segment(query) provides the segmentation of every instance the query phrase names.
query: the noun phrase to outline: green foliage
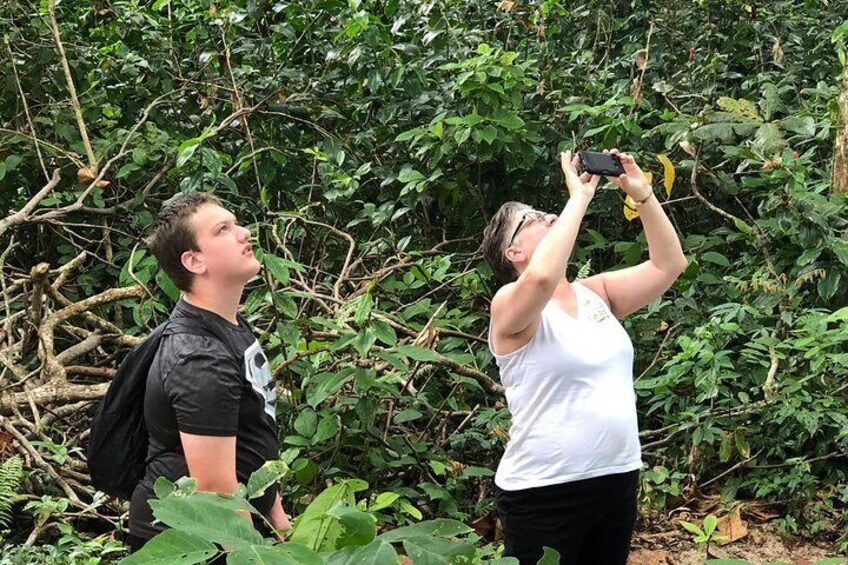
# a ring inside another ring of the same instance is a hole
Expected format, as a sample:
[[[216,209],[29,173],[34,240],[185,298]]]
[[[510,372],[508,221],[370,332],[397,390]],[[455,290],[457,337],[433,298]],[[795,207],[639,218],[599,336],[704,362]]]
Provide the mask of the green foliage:
[[[5,460],[0,466],[0,530],[8,528],[11,523],[12,517],[12,506],[18,499],[18,492],[24,475],[22,459],[18,455],[14,455]]]
[[[658,154],[667,154],[677,171],[671,199],[660,197],[680,232],[691,265],[665,297],[625,321],[636,350],[636,386],[644,455],[642,503],[657,517],[705,483],[726,499],[760,498],[781,505],[780,525],[791,535],[825,535],[834,543],[845,529],[848,377],[848,249],[845,196],[831,193],[829,183],[836,100],[848,28],[839,2],[565,2],[550,0],[498,9],[495,3],[308,0],[299,3],[114,0],[108,3],[59,2],[57,12],[82,110],[101,167],[127,146],[80,208],[66,210],[88,187],[75,181],[84,149],[46,19],[25,2],[7,1],[0,17],[13,56],[1,56],[0,202],[5,211],[20,210],[46,182],[40,158],[63,179],[33,213],[57,215],[18,225],[3,271],[11,284],[43,261],[56,268],[84,252],[84,265],[71,271],[60,291],[72,302],[116,286],[144,284],[146,297],[94,309],[130,335],[142,335],[164,319],[178,294],[140,242],[161,206],[180,192],[215,190],[253,231],[265,270],[247,289],[244,310],[260,334],[278,385],[281,459],[289,466],[283,498],[300,518],[329,481],[347,510],[303,521],[303,529],[328,532],[309,548],[335,550],[339,563],[383,559],[404,545],[371,538],[363,512],[372,515],[380,531],[440,518],[469,522],[494,511],[490,482],[510,426],[486,340],[488,303],[498,285],[478,252],[481,230],[501,202],[517,200],[556,212],[565,201],[556,155],[566,148],[627,148],[659,180]],[[647,256],[639,222],[624,220],[616,191],[599,189],[586,219],[568,275],[584,276],[636,264]],[[67,424],[45,426],[38,450],[52,463],[81,461],[77,439],[88,423],[82,410]],[[159,512],[196,525],[234,509],[191,494],[192,515],[176,494]],[[73,361],[81,366],[112,367],[127,345],[108,332],[101,347]],[[56,520],[57,485],[45,474],[35,495],[51,497],[26,511]],[[88,321],[76,318],[57,335],[57,352],[75,346]],[[221,529],[242,550],[257,541],[233,522]],[[10,295],[7,309],[27,321],[28,295]],[[22,349],[21,367],[34,372],[41,362],[36,347]],[[30,128],[12,69],[13,59],[34,121]],[[410,541],[411,550],[429,556],[434,546]],[[367,478],[368,490],[352,491],[355,478]],[[100,378],[71,375],[71,385]],[[435,537],[446,552],[454,537]],[[493,541],[491,528],[477,544]],[[47,310],[63,308],[50,297]]]
[[[720,541],[726,538],[725,534],[718,533],[716,530],[718,524],[718,520],[715,515],[709,514],[704,520],[701,527],[689,522],[682,522],[681,525],[688,531],[695,535],[693,540],[696,544],[706,546],[715,541]]]
[[[241,488],[235,495],[227,497],[196,491],[194,481],[184,479],[174,484],[160,478],[157,485],[158,500],[150,501],[156,518],[171,528],[153,538],[138,552],[122,560],[121,565],[171,563],[188,565],[204,562],[221,552],[227,553],[227,563],[246,564],[271,563],[285,565],[337,565],[371,563],[378,565],[396,565],[400,557],[393,544],[401,544],[405,553],[415,564],[470,565],[488,563],[512,563],[513,560],[485,560],[487,552],[465,538],[474,530],[458,521],[443,519],[420,522],[377,535],[377,515],[361,509],[354,496],[369,487],[361,480],[344,480],[327,488],[317,496],[295,520],[285,542],[262,539],[239,511],[257,512],[248,505],[249,489]],[[547,548],[539,565],[556,565],[559,561],[558,555]],[[249,482],[264,482],[267,468],[253,474]]]
[[[98,565],[102,563],[113,563],[125,550],[123,544],[114,540],[108,535],[93,537],[76,532],[69,524],[58,524],[56,528],[59,535],[51,543],[33,547],[5,545],[0,553],[0,565],[83,565]]]

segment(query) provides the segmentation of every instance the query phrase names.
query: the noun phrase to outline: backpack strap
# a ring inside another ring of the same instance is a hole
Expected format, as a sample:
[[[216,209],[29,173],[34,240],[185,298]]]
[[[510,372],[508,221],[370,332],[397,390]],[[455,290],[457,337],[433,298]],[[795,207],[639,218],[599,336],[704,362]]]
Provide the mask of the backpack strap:
[[[238,360],[240,356],[233,348],[225,336],[220,333],[216,327],[211,324],[206,324],[200,318],[190,317],[171,318],[164,326],[162,336],[178,334],[187,334],[196,335],[213,338],[223,343],[234,359]]]

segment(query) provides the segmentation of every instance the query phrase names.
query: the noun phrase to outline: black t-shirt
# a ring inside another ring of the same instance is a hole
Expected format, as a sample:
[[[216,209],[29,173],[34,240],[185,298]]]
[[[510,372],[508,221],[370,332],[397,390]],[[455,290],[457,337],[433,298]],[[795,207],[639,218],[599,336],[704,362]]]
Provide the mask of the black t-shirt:
[[[148,500],[154,497],[153,484],[160,475],[172,481],[189,474],[178,432],[209,436],[236,436],[236,471],[239,482],[246,484],[250,475],[266,462],[277,458],[278,450],[276,418],[276,397],[267,360],[257,339],[246,325],[234,325],[218,315],[180,300],[172,314],[171,318],[190,317],[200,318],[206,324],[215,326],[220,334],[227,337],[229,348],[217,338],[187,334],[168,335],[162,339],[148,375],[144,404],[145,421],[149,435],[148,462],[145,475],[136,488],[130,504],[129,524],[130,534],[148,539],[167,528],[162,524],[151,524],[154,518]],[[264,495],[251,503],[264,515],[270,510],[276,495],[276,489],[268,489]],[[230,349],[240,353],[240,361],[235,359]]]

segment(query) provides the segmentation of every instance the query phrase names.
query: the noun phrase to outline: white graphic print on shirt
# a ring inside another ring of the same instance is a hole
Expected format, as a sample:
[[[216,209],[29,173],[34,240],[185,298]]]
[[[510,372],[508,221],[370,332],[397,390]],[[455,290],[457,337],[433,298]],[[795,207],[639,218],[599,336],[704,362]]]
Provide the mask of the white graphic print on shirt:
[[[258,339],[244,352],[245,370],[245,376],[253,388],[264,400],[264,411],[276,421],[276,395],[268,361],[263,352]]]

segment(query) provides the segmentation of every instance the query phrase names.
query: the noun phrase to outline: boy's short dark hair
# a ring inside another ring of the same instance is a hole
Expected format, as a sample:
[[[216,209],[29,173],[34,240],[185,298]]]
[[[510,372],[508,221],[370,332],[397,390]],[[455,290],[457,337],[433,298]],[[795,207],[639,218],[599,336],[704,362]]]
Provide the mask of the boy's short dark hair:
[[[183,291],[190,291],[194,275],[184,267],[181,260],[182,254],[187,251],[198,251],[197,238],[191,223],[191,218],[201,206],[208,204],[222,205],[220,200],[212,194],[203,192],[194,192],[177,198],[163,209],[158,216],[153,230],[147,241],[149,247],[152,253],[156,258],[159,265],[173,282],[177,288]]]

